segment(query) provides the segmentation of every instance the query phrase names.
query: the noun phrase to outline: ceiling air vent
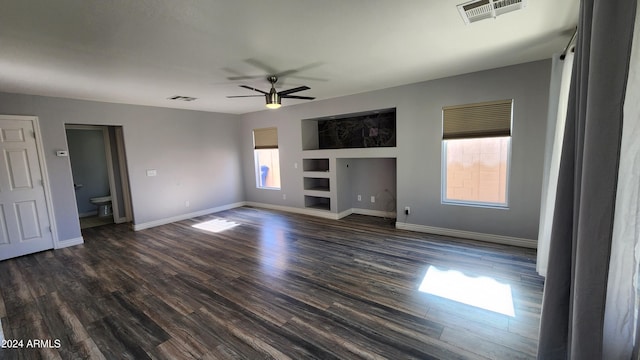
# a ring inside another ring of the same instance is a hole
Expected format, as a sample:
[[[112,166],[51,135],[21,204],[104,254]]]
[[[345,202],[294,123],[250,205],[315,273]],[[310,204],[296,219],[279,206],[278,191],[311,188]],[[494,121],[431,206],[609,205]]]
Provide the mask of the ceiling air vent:
[[[477,0],[457,5],[457,7],[459,12],[462,17],[465,24],[468,24],[485,19],[494,18],[500,15],[526,7],[526,0]]]

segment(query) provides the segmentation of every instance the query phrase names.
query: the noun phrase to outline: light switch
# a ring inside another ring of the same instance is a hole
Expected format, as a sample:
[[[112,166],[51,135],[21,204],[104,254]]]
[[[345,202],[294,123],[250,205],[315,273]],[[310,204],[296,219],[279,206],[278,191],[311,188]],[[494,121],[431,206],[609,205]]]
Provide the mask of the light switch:
[[[157,175],[157,170],[155,169],[150,169],[146,170],[146,175],[149,177],[153,177]]]

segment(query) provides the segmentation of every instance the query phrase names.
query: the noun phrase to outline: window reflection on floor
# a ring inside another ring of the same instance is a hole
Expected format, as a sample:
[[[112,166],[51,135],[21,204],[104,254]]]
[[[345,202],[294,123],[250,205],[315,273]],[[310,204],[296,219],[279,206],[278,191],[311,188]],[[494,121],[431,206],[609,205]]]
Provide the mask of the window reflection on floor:
[[[238,223],[221,219],[215,219],[192,225],[192,227],[210,232],[217,233],[227,230],[239,225]]]
[[[272,276],[279,276],[288,269],[289,253],[289,243],[286,237],[286,228],[287,224],[279,219],[273,218],[260,226],[259,248],[261,269],[263,273]]]
[[[511,286],[508,284],[501,283],[492,278],[482,276],[476,277],[472,276],[468,276],[459,271],[451,270],[441,270],[433,266],[430,266],[419,288],[420,291],[476,307],[510,316],[515,317]]]

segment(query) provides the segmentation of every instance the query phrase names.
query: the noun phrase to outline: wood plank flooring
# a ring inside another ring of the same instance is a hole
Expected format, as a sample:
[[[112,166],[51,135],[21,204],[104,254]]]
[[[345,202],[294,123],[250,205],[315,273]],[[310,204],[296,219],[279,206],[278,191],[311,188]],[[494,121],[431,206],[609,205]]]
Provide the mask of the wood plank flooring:
[[[0,262],[0,318],[6,339],[23,339],[22,349],[0,349],[0,359],[403,359],[535,359],[543,282],[535,272],[535,251],[397,230],[386,220],[356,215],[337,221],[245,207],[136,232],[123,225],[111,225],[83,230],[85,245],[45,252]],[[502,315],[417,291],[430,264],[441,269],[455,269],[474,276],[490,276],[512,286],[516,317]],[[239,225],[216,234],[191,227],[195,223],[219,218]],[[25,348],[29,339],[50,340],[47,347]]]

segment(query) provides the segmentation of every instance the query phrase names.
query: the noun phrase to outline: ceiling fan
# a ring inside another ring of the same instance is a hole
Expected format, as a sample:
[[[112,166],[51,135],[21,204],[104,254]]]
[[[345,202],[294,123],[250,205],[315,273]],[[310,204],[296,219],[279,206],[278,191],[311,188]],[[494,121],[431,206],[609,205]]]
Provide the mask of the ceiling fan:
[[[227,96],[227,98],[253,97],[257,97],[264,96],[266,99],[266,107],[270,109],[276,109],[280,107],[282,98],[287,98],[309,100],[314,100],[314,97],[291,95],[290,94],[311,89],[306,86],[302,86],[286,90],[280,91],[276,91],[275,84],[278,80],[277,76],[272,75],[267,77],[267,79],[271,84],[271,88],[269,92],[268,92],[245,85],[238,85],[241,87],[258,92],[264,95],[249,95]]]

